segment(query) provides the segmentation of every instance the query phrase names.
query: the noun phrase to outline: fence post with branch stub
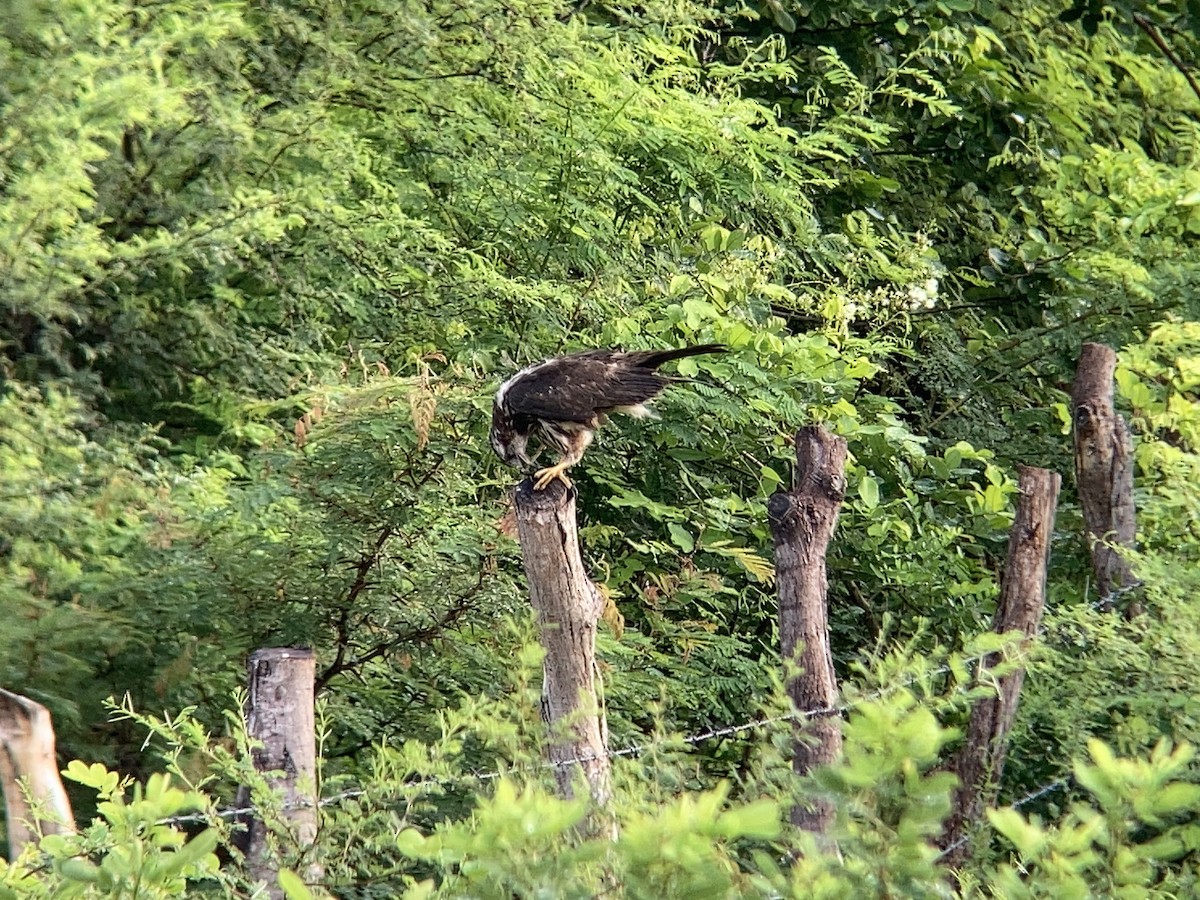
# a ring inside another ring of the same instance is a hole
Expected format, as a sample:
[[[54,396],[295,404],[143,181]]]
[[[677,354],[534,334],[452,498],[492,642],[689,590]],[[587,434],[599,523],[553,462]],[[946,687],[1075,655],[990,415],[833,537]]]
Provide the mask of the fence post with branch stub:
[[[1117,360],[1116,352],[1108,346],[1096,343],[1084,343],[1071,395],[1074,451],[1079,500],[1101,607],[1111,608],[1113,595],[1136,586],[1137,581],[1121,549],[1134,547],[1136,522],[1133,495],[1133,458],[1131,434],[1125,420],[1115,412],[1113,378]]]
[[[280,851],[289,858],[308,859],[300,874],[310,883],[321,878],[321,866],[310,858],[318,829],[319,813],[316,780],[316,748],[314,702],[315,656],[311,649],[269,648],[252,652],[248,662],[247,722],[249,737],[260,745],[251,750],[254,767],[265,774],[278,799],[280,819],[273,833],[259,814],[250,821],[245,864],[252,879],[265,885],[265,897],[284,898],[284,892],[279,886]],[[292,846],[271,847],[272,838],[284,837]],[[244,790],[238,806],[247,806],[248,793]]]
[[[1024,637],[1020,648],[1026,648],[1040,625],[1045,605],[1045,585],[1061,477],[1045,469],[1023,466],[1019,468],[1019,492],[993,631],[1000,634],[1018,632]],[[974,705],[963,745],[949,766],[960,779],[941,840],[950,866],[960,864],[968,852],[967,836],[980,821],[984,808],[993,803],[1003,769],[1009,732],[1014,721],[1025,672],[1022,664],[999,678],[997,694],[982,698]],[[990,672],[1001,661],[1000,654],[989,654],[981,663],[976,683],[989,683],[994,680]]]
[[[792,769],[803,776],[819,766],[834,762],[841,755],[842,739],[839,716],[828,711],[837,707],[838,688],[832,660],[828,628],[826,554],[845,494],[846,441],[817,426],[800,428],[795,437],[796,465],[793,490],[773,494],[767,505],[774,543],[783,661],[796,665],[797,673],[788,680],[788,692],[796,711],[802,716],[797,725]],[[824,835],[833,822],[834,810],[829,801],[817,800],[808,805],[798,804],[791,812],[791,822],[805,830]]]
[[[15,860],[26,846],[37,841],[39,834],[61,834],[74,832],[74,822],[68,798],[61,780],[56,759],[55,736],[49,711],[42,705],[21,695],[0,689],[0,785],[3,789],[10,859]],[[35,807],[44,814],[35,816]]]
[[[584,570],[579,547],[574,490],[554,481],[543,490],[534,490],[530,478],[517,485],[513,493],[519,537],[530,594],[544,650],[541,714],[550,731],[549,754],[561,796],[572,798],[574,777],[581,771],[597,806],[604,807],[610,798],[610,767],[607,744],[607,725],[598,690],[595,642],[598,624],[604,608],[603,598]]]

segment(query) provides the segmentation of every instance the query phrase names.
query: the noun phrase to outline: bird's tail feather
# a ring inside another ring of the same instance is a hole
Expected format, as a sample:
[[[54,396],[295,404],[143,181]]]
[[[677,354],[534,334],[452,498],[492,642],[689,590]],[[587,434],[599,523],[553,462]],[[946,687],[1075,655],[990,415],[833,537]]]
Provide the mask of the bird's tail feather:
[[[656,369],[667,362],[677,359],[698,355],[722,352],[726,352],[728,348],[721,344],[713,343],[659,351],[642,351],[637,353],[638,358],[636,364],[640,367],[652,369]]]

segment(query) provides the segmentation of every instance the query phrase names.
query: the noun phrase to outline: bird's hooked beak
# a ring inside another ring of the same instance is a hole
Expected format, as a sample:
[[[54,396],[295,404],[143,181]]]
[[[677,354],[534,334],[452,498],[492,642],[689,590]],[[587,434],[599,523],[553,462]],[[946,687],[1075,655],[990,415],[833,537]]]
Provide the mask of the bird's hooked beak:
[[[505,464],[518,469],[531,465],[532,461],[526,455],[527,438],[520,435],[514,434],[508,442],[504,441],[498,433],[492,433],[491,438],[491,444],[496,454]]]

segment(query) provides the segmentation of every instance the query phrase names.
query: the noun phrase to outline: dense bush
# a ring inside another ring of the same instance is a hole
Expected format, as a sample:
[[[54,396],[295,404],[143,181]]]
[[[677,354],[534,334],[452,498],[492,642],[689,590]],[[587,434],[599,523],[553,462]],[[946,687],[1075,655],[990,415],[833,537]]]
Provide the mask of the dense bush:
[[[594,896],[617,885],[632,896],[1154,895],[1187,892],[1195,876],[1195,649],[1196,461],[1197,96],[1186,75],[1198,49],[1190,5],[947,1],[742,4],[430,0],[422,3],[37,0],[0,21],[0,603],[0,683],[51,708],[79,809],[98,816],[78,837],[46,839],[0,881],[15,896],[246,894],[219,808],[250,773],[235,701],[248,651],[270,644],[314,647],[323,720],[324,878],[311,889],[346,896]],[[517,365],[583,346],[673,346],[720,341],[729,352],[679,364],[689,383],[661,399],[659,421],[613,424],[576,471],[585,557],[611,602],[600,644],[613,746],[648,748],[616,763],[617,843],[581,835],[585,806],[555,799],[539,760],[536,669],[518,550],[502,526],[512,474],[492,457],[486,440],[492,391]],[[1019,462],[1069,471],[1067,384],[1082,340],[1122,347],[1118,388],[1137,435],[1141,615],[1127,620],[1094,610],[1071,486],[1061,500],[1044,637],[1034,655],[1001,793],[1022,808],[995,813],[963,872],[949,873],[934,846],[951,788],[938,767],[965,707],[965,671],[993,614]],[[786,728],[748,728],[715,740],[680,739],[778,714],[779,663],[765,498],[789,480],[794,429],[816,420],[849,440],[848,496],[829,561],[833,652],[851,700],[844,762],[808,784],[791,779]],[[836,851],[784,827],[792,801],[818,791],[837,800]],[[304,860],[289,860],[288,893],[303,897]],[[187,834],[165,818],[194,810]]]

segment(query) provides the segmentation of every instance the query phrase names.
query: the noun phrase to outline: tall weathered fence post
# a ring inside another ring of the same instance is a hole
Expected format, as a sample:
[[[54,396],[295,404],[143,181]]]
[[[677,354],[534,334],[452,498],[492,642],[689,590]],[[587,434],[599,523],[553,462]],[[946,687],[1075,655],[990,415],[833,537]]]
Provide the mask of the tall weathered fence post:
[[[994,626],[995,633],[1020,632],[1025,638],[1020,647],[1026,647],[1040,624],[1045,605],[1045,583],[1061,477],[1043,468],[1019,467],[1019,496],[1009,542],[1007,559]],[[1000,677],[998,695],[984,697],[974,705],[964,744],[950,766],[960,779],[941,841],[951,866],[962,862],[969,849],[965,837],[980,821],[984,807],[993,804],[1005,761],[1008,734],[1014,721],[1025,672],[1023,665]],[[988,672],[1000,662],[999,654],[991,654],[980,663],[977,682],[990,680]]]
[[[603,600],[584,570],[578,539],[574,490],[554,481],[543,491],[533,491],[531,479],[525,479],[514,490],[518,531],[530,593],[545,651],[542,714],[551,732],[549,751],[561,795],[573,797],[573,778],[582,770],[593,798],[601,806],[607,803],[610,793],[610,768],[607,750],[607,724],[597,691],[595,644],[598,623],[603,610]]]
[[[277,848],[287,857],[308,858],[299,874],[311,881],[320,877],[321,868],[310,856],[318,828],[319,814],[316,786],[316,750],[314,700],[315,656],[311,649],[269,648],[252,652],[248,662],[248,699],[247,720],[249,735],[263,746],[252,750],[253,764],[258,771],[268,773],[268,781],[278,797],[282,831],[291,845]],[[280,860],[270,846],[269,830],[259,815],[249,823],[249,838],[246,860],[248,874],[266,886],[266,897],[283,898],[284,894],[278,883]]]
[[[788,691],[797,713],[815,713],[796,721],[793,770],[801,775],[836,760],[841,753],[842,739],[839,716],[829,711],[837,707],[838,691],[829,642],[825,554],[836,523],[845,490],[846,441],[817,426],[808,426],[796,432],[796,465],[793,490],[773,494],[767,505],[774,542],[783,660],[793,662],[800,671],[788,681]],[[791,812],[792,823],[807,831],[825,834],[833,820],[834,810],[827,801],[817,801],[808,806],[798,804]]]
[[[1113,378],[1118,356],[1112,348],[1098,343],[1084,343],[1072,391],[1072,415],[1076,473],[1079,498],[1099,596],[1103,605],[1110,606],[1113,593],[1137,583],[1129,564],[1118,548],[1132,548],[1135,540],[1135,511],[1133,497],[1133,460],[1131,434],[1123,418],[1115,412]]]
[[[10,859],[16,859],[26,845],[36,840],[38,831],[44,834],[71,833],[74,829],[72,811],[60,778],[55,749],[55,736],[49,712],[44,706],[23,696],[0,689],[0,783],[4,796]],[[25,792],[49,814],[34,821],[34,815]]]

